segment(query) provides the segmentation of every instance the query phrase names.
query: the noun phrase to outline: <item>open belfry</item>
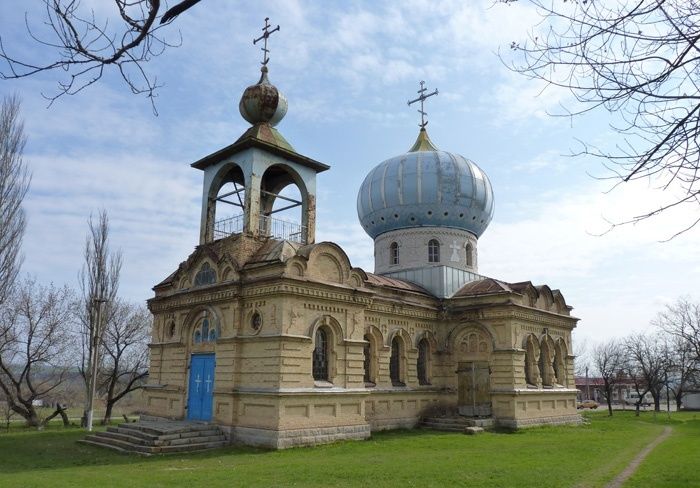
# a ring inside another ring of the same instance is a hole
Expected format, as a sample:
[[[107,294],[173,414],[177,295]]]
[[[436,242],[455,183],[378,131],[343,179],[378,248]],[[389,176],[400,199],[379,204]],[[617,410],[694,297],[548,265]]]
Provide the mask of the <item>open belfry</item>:
[[[508,283],[478,274],[478,241],[494,215],[494,196],[489,178],[475,163],[458,154],[439,150],[427,135],[423,103],[438,90],[429,93],[422,82],[414,103],[420,103],[421,123],[417,139],[407,152],[388,159],[369,172],[359,190],[356,209],[363,228],[374,239],[375,273],[353,267],[343,249],[331,242],[315,242],[316,176],[330,167],[296,152],[276,128],[287,112],[287,100],[268,78],[268,38],[275,30],[267,22],[259,41],[264,55],[259,82],[245,89],[238,108],[250,126],[237,141],[191,164],[203,174],[200,243],[172,274],[154,287],[155,295],[148,303],[154,316],[149,382],[144,391],[149,417],[212,422],[227,433],[231,442],[280,448],[350,439],[367,439],[374,430],[413,427],[431,419],[515,428],[543,424],[580,422],[576,407],[571,333],[577,322],[559,290],[526,282]],[[294,223],[276,218],[279,211],[300,206],[301,222]],[[223,206],[238,208],[239,214],[221,218]],[[290,185],[298,190],[298,198],[281,193]]]

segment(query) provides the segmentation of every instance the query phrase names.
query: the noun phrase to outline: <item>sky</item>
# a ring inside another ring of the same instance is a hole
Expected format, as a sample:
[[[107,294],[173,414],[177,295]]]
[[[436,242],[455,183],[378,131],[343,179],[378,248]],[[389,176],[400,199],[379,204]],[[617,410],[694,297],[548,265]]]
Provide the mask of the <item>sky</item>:
[[[155,116],[148,98],[132,93],[113,71],[77,95],[62,97],[49,107],[45,95],[54,94],[65,72],[44,73],[20,80],[0,81],[0,95],[19,93],[28,141],[24,155],[34,177],[25,205],[28,216],[23,271],[43,281],[76,286],[89,216],[104,208],[110,216],[113,247],[121,249],[124,258],[120,295],[141,303],[153,295],[151,287],[173,271],[198,244],[203,174],[189,164],[233,142],[249,127],[237,110],[243,89],[258,81],[261,56],[251,40],[259,35],[265,16],[282,29],[270,38],[270,79],[287,97],[290,110],[277,128],[299,153],[332,166],[317,179],[317,239],[338,242],[354,265],[373,272],[373,243],[358,224],[355,197],[365,175],[384,160],[407,151],[417,137],[419,116],[406,102],[415,97],[420,79],[440,94],[427,102],[429,136],[440,149],[461,154],[489,174],[497,207],[491,224],[479,241],[479,272],[509,282],[528,280],[560,290],[580,321],[574,337],[582,344],[647,330],[657,313],[680,296],[696,297],[700,273],[700,227],[661,243],[694,219],[685,210],[607,232],[610,221],[622,221],[652,208],[670,197],[646,180],[614,187],[601,160],[571,156],[582,140],[606,148],[622,142],[611,128],[612,116],[600,110],[578,118],[552,117],[565,105],[576,107],[571,95],[509,71],[510,43],[522,39],[539,18],[528,4],[495,5],[492,1],[431,0],[334,2],[281,0],[236,1],[204,0],[160,32],[178,47],[169,48],[143,66],[158,82]],[[7,52],[30,62],[52,61],[56,53],[28,37],[24,19],[40,35],[47,35],[39,2],[1,2],[0,35]],[[115,26],[112,1],[84,0],[80,7]]]

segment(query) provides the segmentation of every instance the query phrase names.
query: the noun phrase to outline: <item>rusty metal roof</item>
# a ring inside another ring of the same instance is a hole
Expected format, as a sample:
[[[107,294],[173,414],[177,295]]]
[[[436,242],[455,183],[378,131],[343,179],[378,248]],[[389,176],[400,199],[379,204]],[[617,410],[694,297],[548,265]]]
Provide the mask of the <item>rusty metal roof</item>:
[[[377,286],[388,287],[403,290],[411,291],[432,296],[428,291],[418,285],[411,282],[374,274],[372,273],[367,273],[367,283]]]
[[[246,149],[253,147],[259,148],[310,168],[317,172],[322,172],[328,170],[330,166],[297,153],[281,134],[273,127],[266,123],[260,123],[249,128],[236,142],[209,155],[191,164],[192,167],[203,170],[209,166],[216,164],[222,160]]]
[[[507,283],[491,278],[486,278],[484,279],[470,282],[466,284],[458,291],[452,297],[470,296],[499,293],[509,293],[515,291]]]

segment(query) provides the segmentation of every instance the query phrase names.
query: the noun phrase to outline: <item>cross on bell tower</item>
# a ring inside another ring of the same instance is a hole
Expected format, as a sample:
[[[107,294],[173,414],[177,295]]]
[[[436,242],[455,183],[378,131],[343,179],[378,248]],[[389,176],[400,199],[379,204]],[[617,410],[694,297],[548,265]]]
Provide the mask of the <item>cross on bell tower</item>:
[[[263,52],[263,61],[260,63],[265,67],[269,61],[268,53],[270,52],[267,46],[268,39],[273,32],[280,31],[280,27],[278,24],[274,29],[270,30],[268,29],[272,26],[269,23],[269,17],[265,17],[265,25],[262,30],[263,34],[259,37],[253,40],[253,45],[257,44],[261,39],[263,42],[263,46],[261,49]]]
[[[420,89],[416,92],[420,95],[416,99],[408,101],[408,107],[417,102],[420,102],[420,108],[418,111],[421,115],[421,122],[419,125],[423,130],[427,125],[428,123],[425,118],[427,114],[424,110],[424,103],[426,99],[430,97],[438,94],[438,89],[436,89],[430,93],[426,93],[427,89],[425,87],[425,81],[420,81]]]

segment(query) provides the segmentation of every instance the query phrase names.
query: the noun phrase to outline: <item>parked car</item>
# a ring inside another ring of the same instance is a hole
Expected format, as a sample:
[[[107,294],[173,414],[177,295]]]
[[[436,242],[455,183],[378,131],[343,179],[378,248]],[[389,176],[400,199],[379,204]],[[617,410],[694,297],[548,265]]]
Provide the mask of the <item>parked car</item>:
[[[625,404],[630,405],[637,405],[639,402],[639,405],[644,407],[652,405],[653,399],[650,394],[651,393],[646,393],[641,399],[638,393],[633,392],[629,394],[625,400]]]
[[[599,405],[598,404],[598,403],[593,400],[588,399],[590,400],[584,400],[580,402],[577,403],[577,409],[597,409]]]

